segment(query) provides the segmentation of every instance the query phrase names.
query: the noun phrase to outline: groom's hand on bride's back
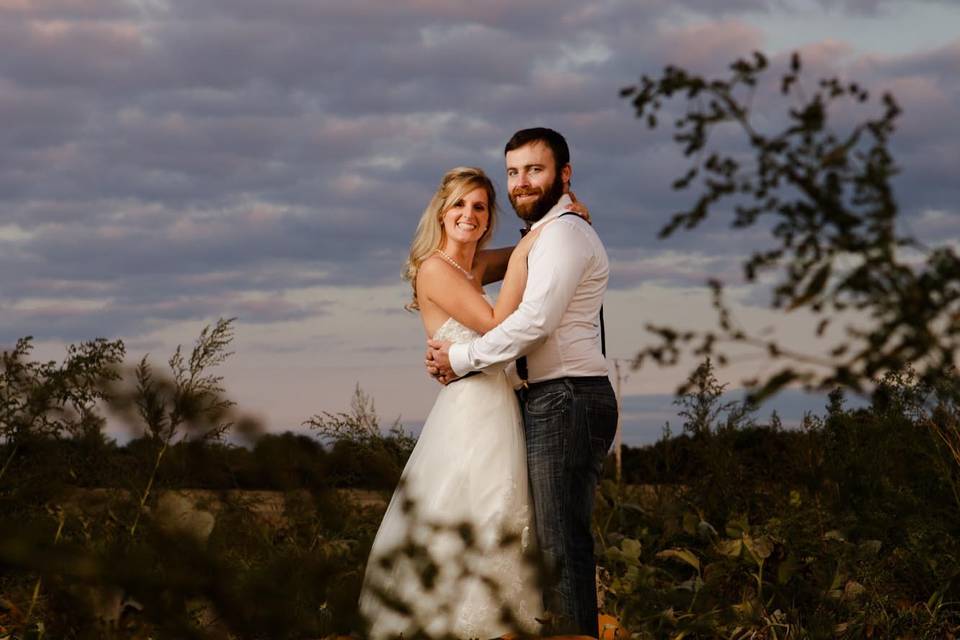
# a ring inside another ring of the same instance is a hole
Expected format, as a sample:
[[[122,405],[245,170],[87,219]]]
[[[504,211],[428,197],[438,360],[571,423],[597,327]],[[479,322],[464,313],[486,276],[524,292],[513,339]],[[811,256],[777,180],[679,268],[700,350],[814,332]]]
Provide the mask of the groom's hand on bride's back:
[[[439,341],[431,339],[427,341],[428,346],[425,359],[425,365],[428,373],[439,382],[444,385],[458,378],[450,366],[449,357],[449,348],[451,343],[448,341]]]

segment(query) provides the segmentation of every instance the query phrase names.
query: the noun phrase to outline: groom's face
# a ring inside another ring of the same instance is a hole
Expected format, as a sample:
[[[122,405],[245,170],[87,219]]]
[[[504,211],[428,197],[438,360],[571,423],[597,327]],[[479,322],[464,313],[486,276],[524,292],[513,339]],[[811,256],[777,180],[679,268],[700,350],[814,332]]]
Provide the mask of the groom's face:
[[[509,199],[518,216],[529,224],[541,219],[556,203],[560,197],[566,190],[570,175],[570,166],[566,165],[558,173],[554,155],[550,147],[542,142],[537,141],[507,152],[505,156]]]

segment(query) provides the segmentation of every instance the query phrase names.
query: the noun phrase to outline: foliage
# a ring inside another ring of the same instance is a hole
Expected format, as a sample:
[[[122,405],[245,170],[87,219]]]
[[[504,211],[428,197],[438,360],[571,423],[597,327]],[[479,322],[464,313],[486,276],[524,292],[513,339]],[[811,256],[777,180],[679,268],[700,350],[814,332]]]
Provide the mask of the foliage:
[[[104,387],[119,377],[118,367],[126,353],[122,342],[99,339],[68,346],[66,359],[61,364],[51,361],[42,363],[27,359],[33,348],[31,337],[20,338],[12,349],[0,355],[0,438],[9,450],[0,468],[0,481],[21,448],[37,438],[66,436],[98,439],[104,423],[97,410],[97,404],[108,397]]]
[[[960,626],[959,466],[948,443],[958,441],[956,376],[930,386],[908,369],[880,379],[872,407],[847,411],[840,392],[832,393],[824,417],[808,416],[802,430],[783,429],[742,418],[746,408],[724,404],[711,366],[704,364],[678,402],[700,426],[644,449],[625,450],[624,485],[605,479],[596,515],[604,606],[639,637],[895,637],[946,637]],[[52,637],[303,638],[362,630],[356,606],[366,559],[384,504],[346,487],[383,487],[403,463],[413,441],[407,434],[381,434],[372,399],[357,388],[349,414],[319,414],[311,420],[329,441],[293,434],[263,435],[248,449],[205,437],[178,436],[157,464],[158,443],[152,432],[121,447],[109,441],[52,432],[23,444],[0,487],[1,623],[18,638],[46,634]],[[184,522],[211,522],[206,535],[164,518],[162,503],[172,495],[182,496]],[[397,553],[419,567],[433,566],[423,544],[412,541]],[[449,533],[464,538],[464,562],[477,558],[470,545],[479,533],[455,524]],[[116,394],[122,407],[148,405],[141,397]],[[205,406],[224,406],[221,398],[210,395]],[[111,380],[110,389],[124,389],[124,381]],[[201,366],[194,379],[210,375]],[[16,445],[3,443],[4,456]]]
[[[384,436],[373,398],[361,390],[358,383],[351,401],[351,411],[336,413],[324,412],[313,416],[303,423],[318,435],[322,441],[332,445],[332,456],[335,460],[340,473],[348,484],[367,486],[392,490],[398,483],[402,469],[415,444],[415,439],[403,429],[398,420],[390,427],[388,434]]]
[[[711,359],[707,358],[692,373],[685,387],[686,391],[677,395],[674,404],[680,407],[679,416],[684,418],[683,431],[695,437],[709,433],[712,427],[731,430],[752,424],[752,414],[756,411],[749,401],[739,402],[721,402],[720,399],[727,385],[718,382]],[[721,415],[725,416],[725,420],[720,421]]]
[[[778,122],[769,111],[757,118],[751,103],[769,68],[766,57],[759,53],[734,62],[726,78],[706,78],[669,65],[659,77],[643,77],[638,85],[621,90],[652,129],[669,101],[680,100],[685,112],[675,120],[675,139],[691,162],[688,171],[674,183],[675,190],[700,189],[690,209],[676,214],[660,233],[663,238],[680,229],[693,229],[719,210],[732,210],[734,230],[758,226],[770,230],[774,245],[756,250],[743,265],[748,283],[767,272],[775,277],[772,307],[789,311],[804,309],[818,319],[813,334],[827,340],[827,329],[848,311],[850,321],[821,357],[748,332],[737,323],[725,299],[722,282],[711,280],[719,326],[716,330],[696,331],[667,326],[649,326],[661,342],[637,354],[636,365],[649,358],[663,364],[673,364],[688,346],[699,356],[713,355],[721,366],[729,359],[725,346],[742,345],[758,348],[772,360],[786,363],[763,379],[747,380],[758,400],[793,382],[825,391],[838,386],[859,390],[886,372],[913,366],[922,380],[933,384],[954,364],[960,341],[960,256],[949,245],[930,249],[897,234],[895,223],[899,208],[890,182],[898,170],[888,148],[901,109],[891,94],[881,96],[881,113],[857,121],[850,113],[870,106],[868,92],[856,83],[827,77],[811,92],[802,85],[800,54],[794,54],[789,68],[777,85],[790,106],[781,130],[766,132],[758,125]],[[738,131],[749,146],[748,154],[729,144],[729,130]],[[924,262],[912,265],[905,249],[922,254]],[[716,139],[725,139],[725,149],[717,149]]]
[[[317,636],[356,627],[356,601],[362,564],[374,529],[368,510],[331,490],[325,452],[315,440],[300,436],[265,436],[251,451],[228,444],[223,438],[231,424],[245,425],[246,435],[257,435],[254,421],[230,411],[233,403],[223,396],[222,379],[209,371],[224,361],[232,336],[230,319],[203,329],[188,358],[178,346],[170,362],[170,378],[157,377],[144,357],[133,371],[122,370],[123,343],[99,341],[69,348],[64,364],[29,362],[29,340],[22,340],[3,357],[4,440],[0,444],[7,472],[0,480],[0,627],[15,637],[167,637],[188,638]],[[106,405],[135,429],[138,421],[145,435],[121,447],[103,437]],[[242,483],[283,489],[283,493],[259,496],[231,491]],[[199,493],[191,489],[206,484],[227,491]],[[79,430],[80,418],[94,427]],[[192,490],[178,495],[170,491],[185,487]]]
[[[180,344],[168,361],[171,377],[163,378],[155,374],[146,355],[142,358],[134,370],[135,387],[117,387],[113,407],[125,409],[130,422],[139,421],[148,437],[159,445],[169,445],[180,439],[220,439],[234,424],[227,414],[234,403],[223,396],[222,377],[211,373],[210,369],[221,364],[232,354],[226,350],[233,337],[232,319],[221,318],[211,327],[204,327],[186,361]]]
[[[949,637],[960,629],[960,538],[960,504],[955,500],[959,467],[937,433],[928,426],[935,416],[957,414],[956,375],[932,390],[908,370],[878,380],[881,399],[868,409],[844,411],[840,394],[832,394],[825,418],[808,417],[802,430],[777,430],[764,425],[724,431],[717,420],[697,438],[685,436],[624,454],[624,487],[606,481],[598,513],[607,608],[642,637],[844,637]],[[957,436],[957,423],[941,420],[941,426]]]

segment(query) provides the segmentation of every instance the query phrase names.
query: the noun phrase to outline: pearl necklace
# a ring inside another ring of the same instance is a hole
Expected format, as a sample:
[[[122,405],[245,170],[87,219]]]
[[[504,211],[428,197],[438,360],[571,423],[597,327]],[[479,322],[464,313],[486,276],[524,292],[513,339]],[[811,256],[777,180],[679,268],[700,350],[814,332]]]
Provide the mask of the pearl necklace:
[[[450,256],[440,249],[436,249],[435,252],[443,259],[462,273],[468,280],[474,280],[474,275],[470,272],[465,269]]]

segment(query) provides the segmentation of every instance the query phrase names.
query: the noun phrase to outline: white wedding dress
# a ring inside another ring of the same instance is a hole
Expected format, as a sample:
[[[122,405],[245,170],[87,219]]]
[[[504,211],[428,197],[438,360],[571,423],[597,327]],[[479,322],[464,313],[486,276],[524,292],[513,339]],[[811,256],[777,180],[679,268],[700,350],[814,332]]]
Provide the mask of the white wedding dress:
[[[443,386],[426,421],[382,521],[370,553],[360,599],[360,610],[369,624],[370,639],[410,637],[416,633],[430,637],[493,638],[517,630],[535,634],[542,603],[531,556],[535,538],[529,494],[522,420],[515,394],[503,372],[476,375]],[[434,339],[466,343],[479,335],[451,318],[436,332]],[[409,606],[408,614],[401,614],[390,602]],[[511,614],[515,624],[505,622],[504,609]]]

